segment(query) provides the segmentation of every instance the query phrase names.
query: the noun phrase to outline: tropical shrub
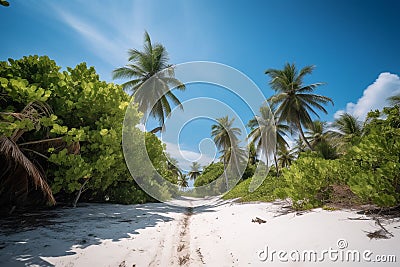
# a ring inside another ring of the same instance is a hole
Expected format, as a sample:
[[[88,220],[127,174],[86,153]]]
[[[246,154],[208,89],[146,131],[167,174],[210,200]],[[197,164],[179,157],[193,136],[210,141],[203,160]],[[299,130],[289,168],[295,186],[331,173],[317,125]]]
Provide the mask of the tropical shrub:
[[[330,197],[331,189],[330,185],[339,183],[343,183],[343,179],[339,162],[334,160],[326,160],[310,153],[302,156],[291,165],[289,169],[283,169],[281,177],[283,181],[283,187],[275,189],[275,195],[279,198],[285,198],[289,197],[293,203],[293,207],[297,209],[307,209],[319,206],[329,201]]]
[[[249,191],[251,179],[247,179],[241,182],[224,195],[223,198],[226,199],[240,198],[240,201],[246,202],[249,201],[266,201],[266,202],[275,200],[277,197],[275,194],[275,190],[283,186],[282,179],[276,177],[276,172],[272,166],[269,172],[262,184],[258,188],[252,192]]]
[[[101,81],[98,75],[93,67],[88,68],[84,62],[73,68],[61,71],[54,61],[45,56],[30,56],[17,60],[10,59],[6,62],[0,62],[0,90],[1,112],[13,113],[23,109],[27,104],[36,101],[44,104],[49,107],[50,113],[33,123],[30,119],[22,120],[9,116],[3,119],[0,128],[0,136],[10,136],[17,130],[23,130],[24,143],[45,139],[58,139],[58,143],[53,142],[50,146],[40,147],[42,157],[37,154],[31,153],[30,158],[41,165],[53,192],[59,198],[71,200],[82,193],[82,197],[88,200],[102,200],[107,191],[116,201],[125,202],[142,202],[150,199],[144,194],[137,192],[141,191],[134,182],[126,166],[121,144],[122,140],[122,125],[127,107],[132,97],[124,92],[121,86]],[[158,172],[166,175],[171,182],[176,182],[176,178],[167,171],[165,157],[163,153],[164,148],[159,140],[155,137],[146,135],[146,147],[150,152],[150,156]],[[135,141],[144,138],[144,133],[135,127],[139,122],[140,114],[134,106],[130,111],[130,133]],[[144,158],[143,153],[132,153],[134,168],[141,174],[141,178],[145,180],[153,177],[153,173],[144,168],[141,163]],[[25,147],[33,150],[39,147],[36,143]],[[125,196],[128,191],[138,195],[129,197]],[[134,150],[140,143],[130,144]],[[127,186],[128,190],[121,190],[121,185]],[[76,149],[71,154],[71,145]],[[168,195],[168,190],[163,188],[165,194]]]
[[[224,172],[224,166],[222,162],[218,162],[216,163],[212,163],[206,167],[204,169],[201,175],[197,177],[194,183],[194,186],[197,187],[203,186],[208,184],[212,182],[221,176]]]
[[[365,201],[374,203],[380,206],[392,206],[400,204],[400,119],[398,115],[398,110],[395,108],[385,108],[382,115],[374,111],[368,115],[370,121],[366,127],[368,134],[364,136],[359,144],[351,148],[346,157],[347,161],[352,163],[352,170],[348,182],[352,191]],[[387,117],[382,120],[381,115]]]

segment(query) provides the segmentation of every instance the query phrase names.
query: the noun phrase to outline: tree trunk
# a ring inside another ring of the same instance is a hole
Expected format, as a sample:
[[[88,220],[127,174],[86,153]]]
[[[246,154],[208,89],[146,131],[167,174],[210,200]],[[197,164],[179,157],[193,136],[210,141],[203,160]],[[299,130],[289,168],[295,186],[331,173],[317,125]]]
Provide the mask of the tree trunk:
[[[274,159],[276,170],[276,174],[278,178],[279,175],[279,168],[277,159],[276,155],[276,151],[274,154]]]
[[[84,188],[86,184],[89,180],[91,178],[88,178],[82,185],[73,203],[73,207],[76,208],[77,204],[78,201],[81,195],[86,189],[84,191]]]
[[[227,192],[229,189],[228,179],[227,174],[228,176],[227,168],[227,164],[225,159],[225,155],[224,157],[224,161],[223,159],[224,163],[223,162],[224,166],[224,172],[225,176],[226,188]]]
[[[301,138],[309,149],[312,151],[314,151],[314,150],[306,138],[302,129],[301,124],[299,120],[297,120],[296,123],[296,125],[299,131],[299,133],[301,137]]]

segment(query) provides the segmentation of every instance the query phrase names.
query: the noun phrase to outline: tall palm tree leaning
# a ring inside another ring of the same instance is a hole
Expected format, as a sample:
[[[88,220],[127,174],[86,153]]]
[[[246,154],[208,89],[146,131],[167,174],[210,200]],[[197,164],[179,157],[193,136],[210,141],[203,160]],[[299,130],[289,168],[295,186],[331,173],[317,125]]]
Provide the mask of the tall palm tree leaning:
[[[239,166],[242,162],[245,157],[245,151],[238,146],[240,142],[238,136],[241,135],[241,131],[238,127],[233,127],[234,118],[230,120],[228,116],[216,119],[217,123],[211,126],[212,131],[211,134],[217,147],[220,151],[224,166],[224,167],[226,172],[229,163],[230,161],[231,163],[230,167],[238,174],[240,173]],[[225,172],[226,184],[228,190],[229,184],[228,180],[227,173]]]
[[[123,67],[118,68],[113,71],[113,79],[130,79],[122,85],[125,91],[131,92],[134,97],[134,101],[138,104],[138,110],[159,120],[160,126],[155,128],[150,132],[155,133],[163,129],[165,120],[171,113],[171,106],[168,100],[182,109],[181,101],[170,91],[174,88],[181,90],[185,90],[185,85],[175,78],[174,67],[168,63],[168,54],[164,46],[158,43],[152,43],[147,30],[144,35],[144,41],[143,52],[133,48],[128,51],[129,58],[128,59],[129,63]],[[138,90],[142,88],[143,86],[143,90]]]
[[[322,105],[326,104],[329,102],[333,103],[331,98],[313,93],[316,88],[324,83],[315,83],[307,85],[303,85],[303,80],[306,75],[311,74],[314,69],[314,66],[306,66],[299,71],[294,64],[287,63],[282,70],[274,69],[269,69],[264,72],[271,78],[270,85],[276,94],[270,98],[271,103],[277,105],[277,112],[281,121],[284,121],[291,125],[294,125],[298,131],[303,141],[310,150],[314,150],[305,137],[302,127],[302,125],[309,125],[312,121],[310,114],[311,113],[319,118],[319,116],[314,109],[315,108],[327,114],[326,110]]]
[[[188,176],[190,180],[195,180],[201,173],[201,169],[200,171],[201,165],[197,162],[192,162],[192,165],[190,167],[191,169],[189,173],[188,172]]]

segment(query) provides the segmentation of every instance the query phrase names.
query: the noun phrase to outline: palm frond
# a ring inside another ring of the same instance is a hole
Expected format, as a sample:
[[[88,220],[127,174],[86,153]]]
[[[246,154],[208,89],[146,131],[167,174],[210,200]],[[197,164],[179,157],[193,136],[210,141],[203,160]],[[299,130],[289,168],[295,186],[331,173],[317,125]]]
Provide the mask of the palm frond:
[[[24,154],[20,149],[16,143],[7,137],[3,136],[0,139],[0,152],[7,160],[11,164],[16,164],[22,167],[26,172],[32,180],[33,184],[37,187],[39,187],[46,197],[51,204],[55,204],[55,200],[51,190],[44,176],[38,169]]]

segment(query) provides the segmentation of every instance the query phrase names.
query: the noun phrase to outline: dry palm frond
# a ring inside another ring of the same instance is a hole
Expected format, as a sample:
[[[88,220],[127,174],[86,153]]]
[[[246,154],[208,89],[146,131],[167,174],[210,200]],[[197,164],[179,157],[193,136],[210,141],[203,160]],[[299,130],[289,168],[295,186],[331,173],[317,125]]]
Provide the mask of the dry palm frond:
[[[34,185],[40,188],[48,200],[51,204],[55,204],[55,200],[51,190],[44,176],[38,169],[32,161],[27,158],[16,143],[8,137],[2,136],[0,139],[0,153],[8,160],[9,164],[14,163],[20,165],[26,172],[32,180]]]
[[[33,121],[34,123],[39,121],[38,120],[42,117],[46,116],[50,116],[53,113],[51,107],[47,104],[43,102],[37,101],[33,101],[29,103],[28,103],[21,112],[1,112],[0,114],[5,115],[11,116],[19,120],[25,119],[29,119]]]
[[[1,112],[0,114],[4,116],[11,116],[19,120],[29,119],[33,124],[34,124],[35,128],[40,127],[40,119],[43,117],[49,116],[52,114],[52,110],[50,106],[47,104],[43,102],[39,101],[33,101],[29,103],[28,103],[21,112]],[[23,129],[18,129],[12,134],[11,139],[16,142],[25,132],[27,130]]]

